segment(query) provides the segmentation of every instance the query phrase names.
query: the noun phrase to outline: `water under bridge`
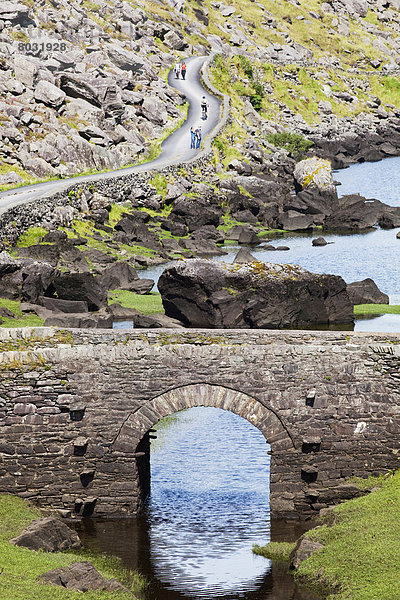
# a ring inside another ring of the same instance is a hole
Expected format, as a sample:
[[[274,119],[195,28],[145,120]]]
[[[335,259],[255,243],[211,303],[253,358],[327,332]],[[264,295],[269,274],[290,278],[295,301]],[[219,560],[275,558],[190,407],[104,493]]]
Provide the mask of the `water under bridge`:
[[[248,420],[260,430],[271,447],[271,516],[305,517],[325,506],[356,495],[356,487],[347,481],[350,476],[381,473],[399,466],[400,436],[400,334],[381,334],[334,332],[240,330],[65,330],[39,329],[0,329],[0,492],[9,492],[31,499],[42,505],[81,515],[136,514],[150,488],[150,448],[152,428],[163,417],[194,406],[211,406],[229,410]]]

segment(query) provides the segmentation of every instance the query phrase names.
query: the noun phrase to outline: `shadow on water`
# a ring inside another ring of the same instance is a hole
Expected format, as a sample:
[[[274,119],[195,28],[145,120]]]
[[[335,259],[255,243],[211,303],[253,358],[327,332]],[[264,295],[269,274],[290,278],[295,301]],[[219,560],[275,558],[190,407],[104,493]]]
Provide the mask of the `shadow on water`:
[[[84,543],[90,549],[115,555],[121,558],[126,567],[139,570],[152,583],[145,595],[145,600],[187,600],[191,599],[248,600],[315,600],[315,596],[297,587],[285,564],[274,563],[251,552],[254,543],[262,545],[269,541],[294,541],[308,528],[306,523],[295,522],[269,521],[269,447],[260,431],[244,419],[228,411],[207,407],[197,407],[176,413],[157,424],[157,440],[152,440],[151,459],[151,492],[146,513],[139,518],[105,520],[85,519],[75,525]]]
[[[166,584],[160,581],[157,576],[156,569],[152,556],[149,532],[151,524],[146,516],[136,518],[114,519],[105,520],[85,518],[73,524],[86,548],[96,552],[117,556],[121,559],[125,567],[132,569],[138,569],[150,582],[150,586],[145,595],[145,600],[187,600],[200,597],[190,591],[190,581],[185,582],[188,588],[186,592],[173,590]],[[261,557],[254,557],[254,559],[265,565],[265,573],[252,582],[253,590],[242,590],[238,592],[212,595],[202,597],[223,600],[235,600],[239,598],[246,600],[321,600],[317,596],[297,585],[289,571],[287,564],[269,561]],[[303,522],[297,522],[271,521],[271,541],[294,541],[308,529],[309,525]],[[197,556],[193,556],[194,562]]]

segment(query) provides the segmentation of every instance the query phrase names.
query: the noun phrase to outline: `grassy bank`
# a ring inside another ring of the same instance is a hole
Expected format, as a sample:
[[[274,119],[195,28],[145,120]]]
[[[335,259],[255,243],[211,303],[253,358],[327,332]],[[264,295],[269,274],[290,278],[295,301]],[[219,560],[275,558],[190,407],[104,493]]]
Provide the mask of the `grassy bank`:
[[[43,515],[35,508],[22,499],[9,495],[0,495],[0,568],[1,572],[0,581],[0,597],[6,600],[58,600],[76,600],[84,598],[88,600],[126,600],[133,597],[129,594],[117,592],[88,591],[83,596],[82,592],[67,590],[61,587],[39,583],[36,578],[47,571],[79,561],[88,560],[107,578],[115,577],[135,593],[140,583],[140,577],[121,568],[119,561],[115,558],[103,556],[90,556],[84,552],[51,553],[31,551],[27,549],[14,546],[9,543],[9,539],[17,535],[34,519]]]
[[[399,600],[400,563],[398,559],[400,552],[400,470],[395,475],[378,479],[368,486],[380,485],[379,489],[363,497],[346,502],[334,508],[329,517],[328,523],[307,532],[307,537],[323,544],[324,548],[302,563],[296,575],[300,581],[322,593],[326,594],[327,600]]]
[[[152,293],[144,295],[137,294],[124,290],[114,290],[109,293],[109,305],[118,302],[125,308],[133,308],[146,315],[159,314],[164,314],[164,310],[161,299],[160,293]],[[6,328],[27,327],[42,327],[45,321],[33,313],[22,313],[19,301],[14,301],[6,299],[0,298],[0,306],[12,311],[15,315],[15,318],[5,317],[1,319],[0,327]]]
[[[359,305],[354,305],[354,313],[357,317],[357,315],[367,315],[390,314],[400,314],[400,305],[376,304],[363,304]]]
[[[264,546],[254,545],[253,548],[253,553],[257,555],[263,556],[266,558],[273,560],[285,562],[290,562],[290,555],[296,544],[291,542],[270,542]]]
[[[35,314],[33,313],[23,313],[20,308],[20,302],[6,299],[0,298],[0,308],[2,307],[6,308],[14,313],[15,318],[5,317],[0,320],[0,327],[8,328],[21,327],[39,327],[43,325],[44,321]]]
[[[114,290],[109,293],[109,303],[110,305],[118,301],[123,307],[137,310],[144,314],[149,315],[159,313],[165,314],[161,299],[161,295],[159,293],[153,292],[149,294],[142,295],[124,290]]]

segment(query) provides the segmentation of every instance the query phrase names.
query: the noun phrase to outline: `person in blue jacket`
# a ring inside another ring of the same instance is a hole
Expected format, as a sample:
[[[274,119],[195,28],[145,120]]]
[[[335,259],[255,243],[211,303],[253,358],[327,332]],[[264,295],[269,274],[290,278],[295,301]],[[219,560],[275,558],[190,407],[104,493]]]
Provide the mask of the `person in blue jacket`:
[[[196,140],[196,149],[199,149],[200,147],[202,136],[201,127],[198,127],[195,132]]]
[[[197,148],[196,147],[196,135],[195,131],[193,127],[191,127],[190,132],[191,140],[191,144],[190,148],[193,149]]]

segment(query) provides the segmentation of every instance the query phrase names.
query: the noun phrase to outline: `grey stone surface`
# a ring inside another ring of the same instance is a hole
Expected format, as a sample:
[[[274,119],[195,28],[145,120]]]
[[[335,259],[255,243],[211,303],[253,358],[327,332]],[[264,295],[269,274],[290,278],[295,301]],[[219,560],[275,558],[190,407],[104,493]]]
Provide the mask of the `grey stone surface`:
[[[158,286],[167,316],[178,319],[192,327],[257,328],[309,327],[317,324],[340,323],[351,323],[354,318],[352,305],[348,297],[344,280],[339,276],[314,274],[296,265],[280,265],[257,261],[233,264],[196,259],[173,264],[165,269],[159,279]],[[287,248],[278,246],[278,250]]]
[[[291,569],[297,570],[302,562],[307,559],[315,553],[323,548],[323,544],[311,540],[306,537],[302,536],[299,540],[294,550],[291,555]]]
[[[389,296],[380,290],[373,280],[369,278],[363,279],[365,280],[353,282],[347,285],[347,292],[351,301],[354,305],[359,304],[389,304]]]

